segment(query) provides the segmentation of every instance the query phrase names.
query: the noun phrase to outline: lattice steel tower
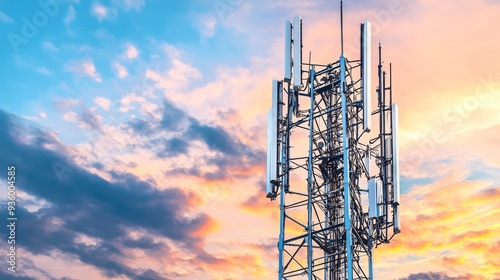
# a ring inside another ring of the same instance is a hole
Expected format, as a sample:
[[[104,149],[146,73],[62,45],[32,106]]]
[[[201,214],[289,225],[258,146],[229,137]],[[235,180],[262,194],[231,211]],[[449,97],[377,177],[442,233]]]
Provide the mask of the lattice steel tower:
[[[343,47],[339,60],[321,65],[302,62],[302,19],[295,15],[293,22],[287,21],[285,25],[285,73],[283,81],[273,80],[272,107],[268,114],[267,197],[273,200],[279,197],[280,209],[280,218],[278,279],[373,279],[372,261],[374,248],[391,240],[394,235],[400,232],[399,208],[399,176],[397,130],[397,106],[392,101],[392,70],[390,65],[388,78],[382,66],[380,43],[378,47],[378,86],[373,92],[377,97],[377,110],[371,111],[371,38],[369,21],[361,24],[361,39],[360,59],[350,60],[343,56]],[[376,120],[372,128],[372,115]]]

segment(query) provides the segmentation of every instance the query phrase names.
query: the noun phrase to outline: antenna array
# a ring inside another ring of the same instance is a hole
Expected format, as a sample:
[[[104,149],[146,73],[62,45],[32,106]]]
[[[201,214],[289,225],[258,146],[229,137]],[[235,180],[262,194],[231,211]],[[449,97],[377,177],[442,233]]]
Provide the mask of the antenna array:
[[[370,24],[367,20],[361,26],[361,59],[349,60],[341,54],[339,60],[325,66],[302,63],[302,18],[295,16],[293,22],[285,21],[285,68],[283,81],[273,80],[272,93],[272,106],[268,116],[268,152],[266,196],[272,200],[279,198],[280,208],[280,218],[278,279],[304,278],[311,279],[373,279],[372,261],[374,248],[389,241],[400,231],[399,206],[400,201],[397,129],[397,105],[392,103],[392,67],[389,68],[389,83],[386,87],[386,74],[382,65],[380,44],[378,69],[377,110],[371,111],[371,43]],[[372,129],[371,116],[378,117],[377,129]],[[378,129],[378,136],[373,132]]]

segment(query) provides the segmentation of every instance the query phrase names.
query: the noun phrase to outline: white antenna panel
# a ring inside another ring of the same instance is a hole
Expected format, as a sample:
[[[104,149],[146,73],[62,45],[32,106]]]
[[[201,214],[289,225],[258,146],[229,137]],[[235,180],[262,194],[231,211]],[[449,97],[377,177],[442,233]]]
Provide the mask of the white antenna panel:
[[[386,138],[385,141],[385,157],[388,161],[389,160],[392,158],[392,147],[391,149],[392,143],[392,139],[390,138]]]
[[[276,181],[277,177],[278,148],[277,134],[278,120],[278,96],[280,88],[279,81],[273,79],[272,86],[272,107],[268,114],[268,123],[267,146],[267,154],[266,187],[266,197],[274,197],[274,187],[272,181]]]
[[[277,145],[276,140],[277,140],[274,132],[276,131],[274,124],[274,119],[271,109],[268,113],[268,123],[267,146],[267,157],[266,180],[266,197],[274,197],[274,187],[272,181],[276,179],[277,162],[276,155],[276,151]]]
[[[372,178],[368,180],[368,184],[369,206],[369,216],[370,218],[377,217],[381,216],[381,205],[383,198],[382,186],[381,182],[379,178]]]
[[[393,185],[394,191],[393,189],[394,203],[399,205],[400,201],[400,179],[399,158],[398,135],[398,107],[394,102],[392,105],[392,148],[393,152],[392,159],[393,159],[392,164],[392,169]]]
[[[272,83],[272,104],[271,111],[273,115],[275,126],[276,127],[275,130],[277,131],[278,111],[278,100],[282,98],[279,98],[281,88],[280,83],[278,80],[273,80]]]
[[[292,41],[291,34],[292,30],[292,26],[290,21],[286,21],[285,24],[285,52],[284,60],[285,64],[284,73],[284,81],[286,82],[290,82],[291,80],[291,68],[292,60],[291,62]]]
[[[399,212],[399,208],[400,207],[396,206],[394,208],[393,206],[394,216],[394,221],[393,219],[394,225],[394,233],[396,234],[401,232],[401,222]]]
[[[361,57],[362,71],[362,85],[363,107],[363,128],[365,132],[370,132],[371,128],[371,25],[369,21],[365,21],[361,26],[361,37],[362,53]]]
[[[296,15],[293,22],[293,79],[294,91],[298,91],[302,83],[302,71],[301,67],[302,61],[302,20],[300,16]]]

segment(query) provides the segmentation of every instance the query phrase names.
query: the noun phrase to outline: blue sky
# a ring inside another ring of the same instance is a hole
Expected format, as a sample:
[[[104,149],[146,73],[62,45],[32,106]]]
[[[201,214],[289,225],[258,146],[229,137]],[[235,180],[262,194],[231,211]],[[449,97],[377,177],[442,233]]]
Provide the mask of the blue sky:
[[[195,3],[172,3],[168,1],[152,1],[146,5],[144,1],[130,1],[130,4],[121,4],[117,1],[108,3],[60,1],[64,4],[49,1],[51,9],[57,11],[48,16],[41,5],[4,5],[1,30],[8,37],[3,42],[8,52],[2,52],[2,60],[7,64],[1,73],[3,77],[8,76],[19,77],[2,88],[5,92],[18,92],[2,100],[2,106],[20,113],[28,114],[41,105],[48,107],[47,100],[70,97],[77,95],[60,88],[62,84],[70,85],[73,81],[83,86],[89,86],[88,77],[75,75],[76,70],[72,68],[72,62],[91,61],[103,83],[97,88],[84,88],[90,92],[110,88],[116,77],[113,62],[125,63],[131,76],[135,76],[134,70],[143,66],[154,62],[154,56],[158,56],[162,44],[168,44],[179,48],[187,54],[187,60],[206,74],[202,77],[206,80],[214,78],[209,70],[229,62],[233,65],[248,65],[248,52],[252,47],[252,42],[244,39],[244,35],[232,30],[220,34],[216,31],[227,28],[216,24],[215,16],[226,14],[237,8],[221,2],[222,7],[202,0]],[[129,44],[141,55],[136,59],[128,62],[124,56]],[[38,16],[42,12],[48,19],[47,23],[39,26]],[[30,23],[34,26],[36,31],[31,32]],[[22,20],[27,18],[27,24]]]

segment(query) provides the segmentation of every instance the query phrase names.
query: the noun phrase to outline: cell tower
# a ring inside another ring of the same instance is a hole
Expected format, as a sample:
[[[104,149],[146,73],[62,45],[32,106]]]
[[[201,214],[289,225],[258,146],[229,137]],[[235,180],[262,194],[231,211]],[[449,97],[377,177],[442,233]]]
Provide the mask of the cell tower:
[[[388,77],[383,68],[380,43],[378,47],[378,87],[372,92],[377,94],[377,107],[373,112],[371,106],[371,42],[370,25],[368,21],[361,24],[361,42],[360,59],[350,60],[343,56],[343,48],[338,61],[321,65],[302,62],[302,18],[295,15],[293,22],[285,21],[285,58],[284,79],[272,81],[272,107],[268,115],[267,172],[266,196],[272,200],[279,198],[280,216],[278,279],[374,279],[372,265],[374,248],[391,240],[400,230],[399,208],[400,196],[397,131],[398,113],[397,105],[392,102],[392,68],[390,64]],[[341,31],[342,27],[342,7],[341,3]],[[373,126],[372,119],[377,119]]]

